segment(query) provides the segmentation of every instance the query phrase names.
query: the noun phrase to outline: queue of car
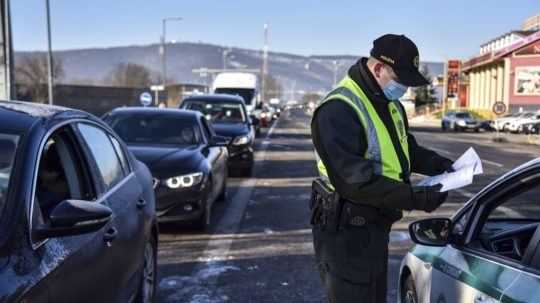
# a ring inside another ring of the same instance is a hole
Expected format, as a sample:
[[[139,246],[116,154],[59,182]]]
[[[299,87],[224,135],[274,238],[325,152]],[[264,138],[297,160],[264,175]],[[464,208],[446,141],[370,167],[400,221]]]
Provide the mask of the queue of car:
[[[190,222],[202,230],[210,224],[213,203],[227,200],[227,178],[230,171],[249,176],[253,168],[253,149],[256,123],[249,116],[242,97],[229,95],[207,95],[186,98],[179,109],[143,108],[120,108],[107,113],[100,119],[81,111],[60,107],[13,101],[0,101],[0,223],[0,279],[10,283],[0,283],[0,302],[152,302],[156,289],[158,224],[166,222]],[[106,271],[108,280],[99,279]]]

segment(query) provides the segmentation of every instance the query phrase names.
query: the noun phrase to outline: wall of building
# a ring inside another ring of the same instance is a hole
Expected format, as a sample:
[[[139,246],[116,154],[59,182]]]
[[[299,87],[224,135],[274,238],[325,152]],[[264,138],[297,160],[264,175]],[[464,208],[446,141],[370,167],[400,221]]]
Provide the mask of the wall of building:
[[[477,110],[490,110],[495,102],[504,101],[504,87],[505,83],[504,70],[504,61],[496,61],[496,62],[479,67],[474,69],[469,72],[468,105],[469,108]]]

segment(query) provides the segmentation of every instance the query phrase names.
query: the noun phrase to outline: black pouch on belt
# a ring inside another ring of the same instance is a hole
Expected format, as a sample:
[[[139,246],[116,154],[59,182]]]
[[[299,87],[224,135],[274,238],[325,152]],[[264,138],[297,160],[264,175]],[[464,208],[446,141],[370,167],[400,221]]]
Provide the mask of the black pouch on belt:
[[[312,184],[312,197],[311,201],[312,219],[311,221],[313,225],[320,225],[323,227],[330,227],[336,230],[338,229],[341,210],[340,196],[335,191],[328,187],[324,181],[320,179],[315,179]]]

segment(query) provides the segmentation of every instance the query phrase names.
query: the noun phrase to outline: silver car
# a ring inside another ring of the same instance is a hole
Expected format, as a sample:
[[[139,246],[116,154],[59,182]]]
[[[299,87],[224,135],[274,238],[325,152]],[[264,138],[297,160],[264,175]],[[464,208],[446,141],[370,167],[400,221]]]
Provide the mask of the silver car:
[[[443,131],[450,130],[459,131],[472,130],[478,132],[480,129],[480,122],[475,118],[468,112],[448,112],[443,118],[441,122],[441,127]]]
[[[499,178],[477,194],[460,210],[451,218],[436,218],[426,219],[412,223],[409,228],[411,238],[417,245],[408,252],[403,261],[400,270],[398,302],[406,303],[427,302],[475,302],[479,303],[510,302],[540,302],[540,200],[540,157],[520,166]]]

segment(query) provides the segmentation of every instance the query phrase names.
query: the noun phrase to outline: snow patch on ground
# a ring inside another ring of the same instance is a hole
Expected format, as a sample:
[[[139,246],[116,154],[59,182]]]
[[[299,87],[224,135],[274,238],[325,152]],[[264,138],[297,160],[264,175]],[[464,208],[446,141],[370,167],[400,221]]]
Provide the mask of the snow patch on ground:
[[[172,293],[166,297],[166,302],[179,302],[202,303],[220,303],[229,301],[229,297],[220,293],[219,289],[215,290],[211,289],[209,280],[216,279],[221,275],[230,271],[240,271],[239,267],[219,264],[215,262],[209,262],[206,266],[190,276],[170,276],[162,279],[159,284],[159,289],[170,292]]]

